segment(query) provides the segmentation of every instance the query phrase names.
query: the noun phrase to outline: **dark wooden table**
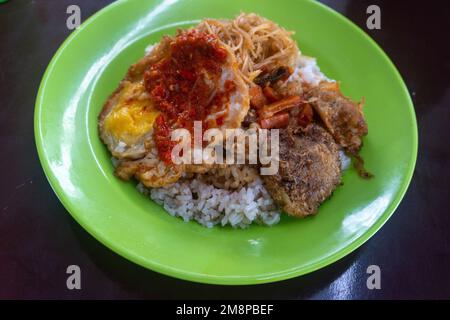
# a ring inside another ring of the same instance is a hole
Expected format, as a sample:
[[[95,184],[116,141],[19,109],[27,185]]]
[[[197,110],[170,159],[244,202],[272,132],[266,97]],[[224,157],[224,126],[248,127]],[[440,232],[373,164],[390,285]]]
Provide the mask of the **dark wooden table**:
[[[72,3],[81,6],[83,20],[112,1],[106,0],[12,0],[0,5],[0,191],[0,298],[265,298],[360,299],[387,298],[450,298],[450,149],[448,144],[450,135],[450,50],[449,46],[450,6],[438,1],[428,1],[419,6],[407,1],[328,0],[324,2],[349,18],[370,34],[389,55],[401,72],[414,100],[419,127],[419,155],[414,177],[408,192],[394,215],[378,233],[358,250],[330,266],[305,276],[273,284],[243,287],[202,285],[166,277],[135,265],[107,249],[84,231],[68,214],[52,191],[40,166],[35,147],[33,129],[34,104],[39,84],[46,66],[57,49],[70,32],[66,27],[66,7]],[[379,4],[382,14],[382,30],[371,30],[366,29],[366,7],[371,4]],[[66,287],[66,267],[72,264],[80,265],[82,272],[82,289],[69,291]],[[381,267],[381,290],[368,290],[366,286],[367,267],[373,263]]]

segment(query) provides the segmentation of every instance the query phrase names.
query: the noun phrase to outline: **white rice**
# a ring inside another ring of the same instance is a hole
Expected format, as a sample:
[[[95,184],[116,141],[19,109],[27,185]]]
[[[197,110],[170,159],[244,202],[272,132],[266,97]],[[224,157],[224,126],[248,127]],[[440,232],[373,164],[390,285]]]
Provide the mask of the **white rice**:
[[[289,76],[288,82],[298,81],[307,83],[311,85],[316,85],[325,80],[330,81],[335,81],[328,78],[321,72],[319,67],[315,58],[303,55],[299,55],[297,62],[297,66],[294,70],[290,77]]]
[[[254,222],[259,224],[272,225],[278,223],[280,219],[280,213],[277,209],[272,199],[263,185],[261,179],[257,178],[256,180],[244,187],[238,190],[232,190],[220,189],[196,179],[180,181],[165,187],[160,188],[148,189],[141,184],[137,187],[139,191],[147,195],[157,203],[161,205],[167,212],[173,216],[181,217],[186,222],[193,219],[205,226],[210,228],[217,224],[224,226],[229,225],[236,228],[244,228]]]
[[[339,151],[339,155],[341,164],[341,168],[342,172],[346,170],[350,167],[351,163],[351,158],[345,154],[345,153],[342,149]]]

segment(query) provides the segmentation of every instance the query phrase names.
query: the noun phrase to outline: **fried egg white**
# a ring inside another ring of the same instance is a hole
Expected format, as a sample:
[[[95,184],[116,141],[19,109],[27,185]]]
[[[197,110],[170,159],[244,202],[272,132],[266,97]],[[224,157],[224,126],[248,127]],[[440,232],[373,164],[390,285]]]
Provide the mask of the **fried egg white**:
[[[223,118],[223,124],[216,126],[222,129],[239,128],[241,124],[248,112],[249,108],[249,96],[248,87],[242,79],[239,73],[238,67],[233,54],[227,49],[229,53],[229,58],[226,64],[222,68],[222,74],[216,89],[219,91],[225,90],[225,83],[228,81],[232,81],[236,87],[236,89],[230,96],[231,99],[218,108],[214,108],[215,112],[208,115],[205,119],[207,123],[215,123],[218,119]],[[214,125],[209,127],[215,127]]]

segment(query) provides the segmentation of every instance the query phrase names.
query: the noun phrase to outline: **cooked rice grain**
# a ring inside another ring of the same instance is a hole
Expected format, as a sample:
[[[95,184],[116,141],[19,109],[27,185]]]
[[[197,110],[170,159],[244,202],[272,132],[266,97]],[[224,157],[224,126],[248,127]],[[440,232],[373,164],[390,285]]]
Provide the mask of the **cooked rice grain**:
[[[217,224],[221,224],[222,226],[229,225],[236,228],[244,228],[254,222],[261,224],[270,225],[278,223],[280,218],[280,214],[262,183],[261,179],[257,178],[256,180],[246,186],[238,190],[229,190],[217,188],[198,179],[185,180],[160,188],[147,189],[141,184],[138,185],[138,190],[147,195],[156,202],[164,207],[169,214],[183,218],[186,222],[193,219],[207,227],[212,227]]]

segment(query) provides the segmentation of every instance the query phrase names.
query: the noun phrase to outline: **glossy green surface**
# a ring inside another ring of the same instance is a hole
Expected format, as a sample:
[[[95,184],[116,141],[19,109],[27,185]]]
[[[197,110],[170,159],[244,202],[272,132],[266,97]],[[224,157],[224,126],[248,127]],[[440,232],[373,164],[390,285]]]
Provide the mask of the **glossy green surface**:
[[[334,262],[358,247],[378,230],[392,214],[405,192],[413,173],[417,149],[417,128],[412,104],[404,83],[393,65],[373,41],[344,17],[317,3],[310,1],[231,1],[227,0],[145,1],[118,1],[96,14],[71,35],[56,54],[45,73],[36,102],[35,121],[36,142],[43,167],[54,190],[66,208],[85,229],[111,249],[134,262],[161,273],[194,281],[223,284],[249,284],[276,281],[307,273]],[[377,177],[369,181],[359,179],[353,169],[344,174],[344,186],[337,189],[332,197],[322,205],[317,216],[301,220],[285,217],[274,227],[253,226],[246,230],[218,227],[208,230],[194,222],[186,223],[165,213],[163,209],[137,192],[132,183],[124,183],[114,177],[109,155],[97,136],[96,123],[98,113],[107,97],[115,88],[129,66],[141,57],[147,45],[158,41],[163,34],[171,34],[179,27],[185,27],[204,17],[232,17],[241,11],[256,12],[296,32],[295,38],[304,53],[318,58],[319,65],[328,76],[341,81],[344,93],[355,99],[366,98],[365,112],[369,126],[369,132],[362,150],[367,166]]]

